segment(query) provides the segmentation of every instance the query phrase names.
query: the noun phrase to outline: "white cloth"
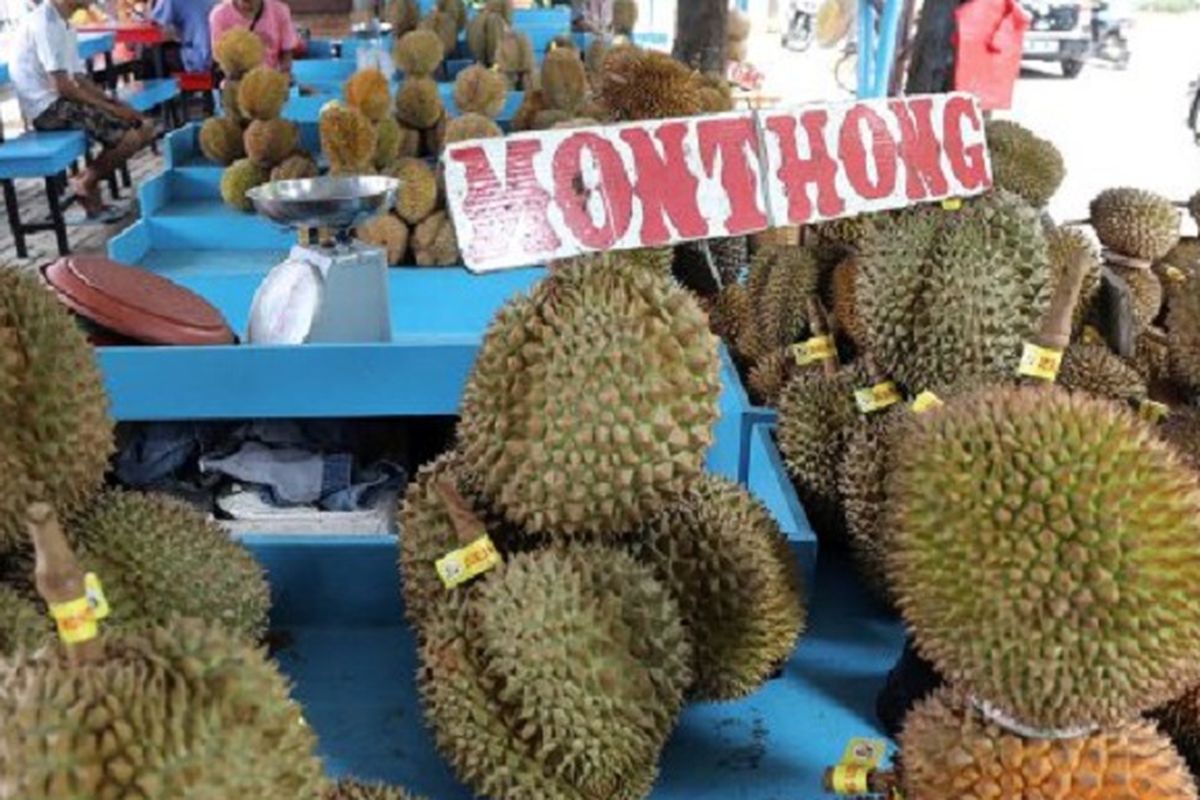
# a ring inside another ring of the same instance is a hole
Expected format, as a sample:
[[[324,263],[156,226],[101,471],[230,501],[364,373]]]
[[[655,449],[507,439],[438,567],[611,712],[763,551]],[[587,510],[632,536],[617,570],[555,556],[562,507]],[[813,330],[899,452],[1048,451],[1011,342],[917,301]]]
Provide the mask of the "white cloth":
[[[71,75],[83,73],[82,61],[79,55],[76,34],[66,23],[51,0],[44,0],[41,4],[30,11],[21,21],[11,43],[13,49],[9,62],[9,70],[22,112],[27,120],[32,121],[51,106],[59,98],[51,72],[65,72]]]

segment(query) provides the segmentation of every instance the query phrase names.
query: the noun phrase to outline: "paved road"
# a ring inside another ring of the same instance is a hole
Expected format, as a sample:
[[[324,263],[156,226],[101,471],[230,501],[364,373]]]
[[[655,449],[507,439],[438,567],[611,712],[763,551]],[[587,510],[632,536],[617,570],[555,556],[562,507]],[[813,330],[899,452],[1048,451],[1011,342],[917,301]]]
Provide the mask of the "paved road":
[[[1185,127],[1188,83],[1200,75],[1200,13],[1181,15],[1142,15],[1137,21],[1132,40],[1132,61],[1127,71],[1117,71],[1098,63],[1089,64],[1076,80],[1064,80],[1056,64],[1030,65],[1017,85],[1011,116],[1057,144],[1067,160],[1068,176],[1050,211],[1059,219],[1086,218],[1088,202],[1096,193],[1111,186],[1128,185],[1152,189],[1180,201],[1200,188],[1200,150]],[[751,52],[763,65],[768,76],[768,89],[794,102],[846,96],[831,78],[836,52],[819,50],[803,53],[789,53],[779,48],[777,36],[757,38]]]

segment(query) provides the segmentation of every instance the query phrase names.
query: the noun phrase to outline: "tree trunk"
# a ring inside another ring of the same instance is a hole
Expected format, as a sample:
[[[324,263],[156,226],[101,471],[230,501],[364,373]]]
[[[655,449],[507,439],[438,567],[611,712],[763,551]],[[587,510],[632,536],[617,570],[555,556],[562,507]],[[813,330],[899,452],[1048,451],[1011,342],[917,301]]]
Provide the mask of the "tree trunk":
[[[726,29],[728,9],[728,0],[678,0],[676,36],[673,54],[677,59],[700,71],[724,74],[725,70]]]
[[[956,28],[954,14],[960,4],[960,0],[925,0],[920,14],[908,76],[907,90],[909,94],[946,92],[952,90],[955,61],[952,40]]]

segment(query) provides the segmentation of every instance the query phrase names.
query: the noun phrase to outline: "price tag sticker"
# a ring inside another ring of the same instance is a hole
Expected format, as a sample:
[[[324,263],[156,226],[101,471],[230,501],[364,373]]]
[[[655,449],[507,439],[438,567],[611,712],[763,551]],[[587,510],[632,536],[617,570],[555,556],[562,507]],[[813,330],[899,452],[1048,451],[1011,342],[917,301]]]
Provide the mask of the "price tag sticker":
[[[438,575],[447,589],[455,588],[496,567],[501,563],[501,558],[489,536],[485,534],[467,546],[451,552],[437,561],[435,565]]]
[[[941,206],[944,210],[951,211],[960,211],[964,203],[961,198],[948,198],[941,201]]]
[[[832,337],[828,336],[818,336],[792,346],[792,355],[797,366],[806,366],[813,363],[831,360],[836,357],[836,351]]]
[[[1182,284],[1187,282],[1187,276],[1185,272],[1176,266],[1168,264],[1164,267],[1164,272],[1167,279],[1178,284]]]
[[[1026,342],[1018,369],[1018,375],[1050,381],[1056,380],[1063,356],[1063,351],[1044,348],[1032,343]]]
[[[942,407],[946,404],[934,392],[926,390],[917,395],[910,404],[912,411],[917,414],[923,414]]]
[[[887,749],[886,740],[874,738],[853,738],[848,742],[840,763],[846,765],[862,766],[871,769],[877,768],[883,762]]]
[[[93,640],[99,635],[98,624],[89,598],[85,596],[72,601],[50,605],[50,615],[54,619],[60,639],[66,644],[79,644]]]
[[[868,794],[869,790],[869,778],[870,768],[861,765],[839,764],[833,768],[830,774],[830,787],[835,794],[846,796],[858,796]]]
[[[1140,403],[1138,407],[1138,412],[1140,417],[1151,422],[1158,422],[1170,415],[1170,408],[1165,404],[1160,402],[1149,400],[1145,400]]]
[[[864,414],[875,413],[902,401],[897,388],[893,382],[886,381],[876,385],[856,390],[854,394],[856,403],[860,412]]]
[[[102,584],[95,573],[90,572],[85,574],[85,593],[95,619],[102,620],[110,615],[111,609],[103,590]]]

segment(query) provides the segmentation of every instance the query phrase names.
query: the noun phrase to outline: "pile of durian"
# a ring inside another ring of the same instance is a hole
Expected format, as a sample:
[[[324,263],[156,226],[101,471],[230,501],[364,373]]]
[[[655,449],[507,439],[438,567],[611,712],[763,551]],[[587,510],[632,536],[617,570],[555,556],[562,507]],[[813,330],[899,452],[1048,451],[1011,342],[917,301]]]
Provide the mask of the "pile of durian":
[[[317,164],[301,149],[299,127],[294,123],[280,118],[289,90],[289,80],[286,74],[263,65],[263,44],[257,35],[244,28],[235,28],[224,34],[216,44],[215,57],[227,77],[222,89],[222,115],[205,120],[199,132],[199,145],[204,155],[215,163],[226,166],[220,185],[222,197],[227,204],[240,210],[251,210],[246,194],[248,190],[268,181],[311,177],[317,175]]]
[[[616,253],[561,262],[539,285],[504,305],[489,327],[464,393],[456,448],[422,470],[405,495],[400,512],[400,568],[407,615],[420,639],[419,681],[428,721],[441,751],[471,789],[494,800],[646,797],[654,783],[659,755],[686,700],[729,700],[753,692],[788,660],[804,625],[805,605],[794,557],[768,510],[741,486],[703,471],[705,452],[713,440],[720,388],[717,342],[697,301],[653,257]],[[487,536],[501,563],[465,584],[447,589],[436,568],[439,560]]]

